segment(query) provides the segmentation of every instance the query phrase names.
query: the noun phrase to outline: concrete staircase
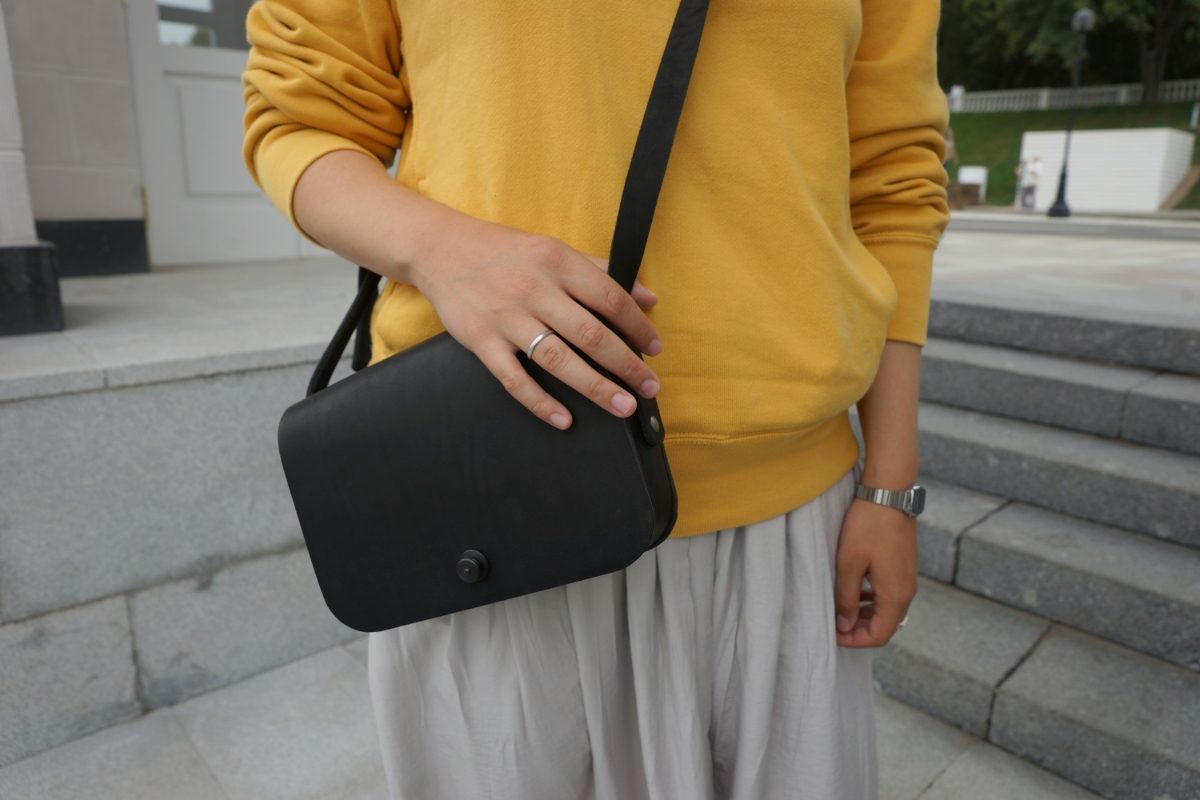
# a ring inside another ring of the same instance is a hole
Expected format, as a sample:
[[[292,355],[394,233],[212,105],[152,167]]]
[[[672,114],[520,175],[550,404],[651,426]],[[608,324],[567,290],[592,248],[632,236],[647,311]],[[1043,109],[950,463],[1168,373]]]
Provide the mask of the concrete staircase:
[[[884,692],[1108,798],[1200,799],[1200,328],[982,304],[973,300],[937,299],[933,305],[921,385],[922,474],[931,494],[919,527],[921,584],[907,627],[879,652],[875,674]]]

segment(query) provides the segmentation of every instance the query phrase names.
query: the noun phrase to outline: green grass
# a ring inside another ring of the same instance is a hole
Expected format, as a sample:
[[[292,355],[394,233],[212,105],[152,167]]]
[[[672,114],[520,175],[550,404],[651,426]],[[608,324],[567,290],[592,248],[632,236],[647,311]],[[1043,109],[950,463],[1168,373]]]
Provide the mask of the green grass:
[[[1022,135],[1025,131],[1062,130],[1066,125],[1067,110],[953,114],[951,122],[954,132],[959,164],[988,166],[988,205],[1008,205],[1012,203],[1015,191],[1015,170],[1018,162]],[[1126,106],[1076,109],[1075,130],[1156,127],[1174,127],[1186,131],[1192,107],[1192,102],[1143,106]],[[1182,209],[1200,209],[1200,184],[1198,184],[1177,208]],[[1192,153],[1196,163],[1200,163],[1200,146]]]

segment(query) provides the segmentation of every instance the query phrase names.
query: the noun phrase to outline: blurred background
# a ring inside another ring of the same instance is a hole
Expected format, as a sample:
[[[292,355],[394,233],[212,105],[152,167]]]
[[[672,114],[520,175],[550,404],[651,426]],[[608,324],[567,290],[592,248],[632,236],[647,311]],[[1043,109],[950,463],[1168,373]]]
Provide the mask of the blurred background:
[[[385,798],[366,680],[366,639],[328,614],[313,577],[274,447],[279,414],[302,396],[311,368],[353,294],[353,267],[303,240],[252,183],[240,159],[246,0],[0,0],[0,798]],[[920,524],[921,587],[905,629],[875,655],[882,800],[1091,798],[1200,799],[1200,164],[1200,0],[949,0],[944,0],[938,70],[951,112],[946,165],[954,217],[936,257],[930,327],[921,373],[922,480],[931,494]]]

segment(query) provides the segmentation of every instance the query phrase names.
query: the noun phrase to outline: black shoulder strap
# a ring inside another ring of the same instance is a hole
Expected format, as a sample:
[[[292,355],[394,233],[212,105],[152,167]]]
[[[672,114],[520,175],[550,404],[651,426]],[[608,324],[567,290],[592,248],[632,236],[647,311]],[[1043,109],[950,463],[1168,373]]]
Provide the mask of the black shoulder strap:
[[[609,273],[626,291],[632,291],[641,263],[705,21],[709,0],[681,0],[660,63],[635,144],[620,203],[610,250]],[[370,325],[371,311],[378,294],[380,276],[361,266],[358,270],[358,292],[332,340],[320,358],[308,387],[307,396],[326,388],[352,333],[355,341],[351,365],[354,370],[362,369],[370,360]]]

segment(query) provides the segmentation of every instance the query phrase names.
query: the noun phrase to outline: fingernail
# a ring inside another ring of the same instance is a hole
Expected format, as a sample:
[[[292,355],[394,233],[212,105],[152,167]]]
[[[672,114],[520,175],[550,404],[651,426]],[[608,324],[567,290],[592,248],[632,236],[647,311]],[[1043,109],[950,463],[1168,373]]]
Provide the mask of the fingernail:
[[[657,355],[662,352],[663,347],[661,341],[656,338],[650,342],[645,351],[646,354],[653,356]]]
[[[851,628],[851,620],[847,617],[838,614],[837,619],[837,627],[840,632],[848,632]]]
[[[632,410],[636,404],[634,399],[630,395],[619,393],[614,396],[611,402],[614,408],[619,412],[623,414]]]
[[[660,385],[658,381],[653,379],[646,379],[641,385],[641,390],[644,397],[653,397],[660,390]]]
[[[569,425],[569,419],[564,414],[555,412],[550,417],[551,424],[564,431]]]

